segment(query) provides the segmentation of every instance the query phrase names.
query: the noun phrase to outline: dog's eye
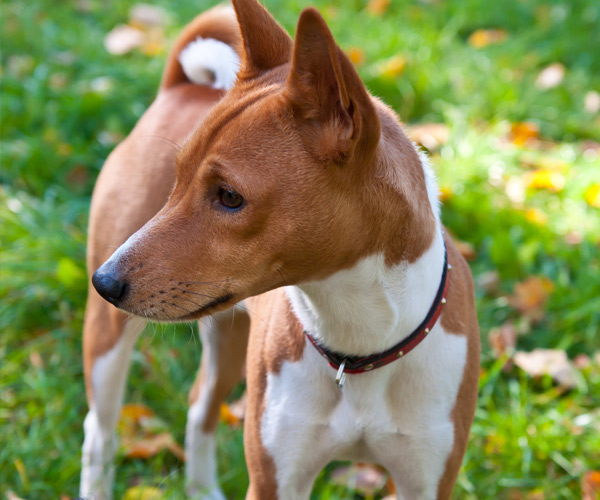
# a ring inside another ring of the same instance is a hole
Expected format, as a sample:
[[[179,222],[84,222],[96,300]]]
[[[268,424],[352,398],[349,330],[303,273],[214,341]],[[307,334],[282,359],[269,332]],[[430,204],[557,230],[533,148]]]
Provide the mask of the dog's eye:
[[[232,210],[236,210],[242,207],[244,201],[243,197],[239,194],[231,190],[232,189],[221,188],[219,194],[220,201],[227,209]]]

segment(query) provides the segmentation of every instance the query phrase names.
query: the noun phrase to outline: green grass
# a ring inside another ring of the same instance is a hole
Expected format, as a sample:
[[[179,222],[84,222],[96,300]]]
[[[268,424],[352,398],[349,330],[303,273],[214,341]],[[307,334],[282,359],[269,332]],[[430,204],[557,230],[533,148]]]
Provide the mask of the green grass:
[[[449,126],[450,138],[431,158],[445,192],[444,221],[457,237],[474,245],[477,257],[471,263],[476,281],[492,269],[500,275],[498,290],[487,292],[478,287],[477,297],[483,344],[481,395],[468,451],[454,498],[483,499],[543,498],[550,499],[580,499],[580,480],[587,470],[600,468],[600,366],[597,362],[579,370],[576,388],[562,392],[547,378],[535,380],[516,368],[502,370],[505,359],[495,360],[487,341],[489,329],[510,321],[520,332],[518,349],[548,348],[565,349],[570,358],[600,350],[600,211],[584,201],[587,188],[600,181],[600,115],[583,109],[586,92],[600,92],[600,6],[595,0],[490,2],[482,0],[453,0],[426,2],[394,2],[381,18],[367,13],[364,2],[317,2],[343,48],[360,47],[366,56],[359,70],[369,89],[395,108],[406,123],[439,122]],[[101,164],[119,139],[127,134],[155,95],[165,55],[147,56],[137,51],[122,57],[107,54],[102,37],[117,24],[126,22],[132,1],[98,1],[5,0],[2,5],[1,61],[1,152],[0,393],[0,496],[11,490],[27,500],[77,495],[83,417],[86,409],[80,353],[80,336],[85,298],[85,233],[90,192]],[[189,326],[151,326],[142,337],[134,356],[126,401],[146,403],[165,421],[179,442],[183,442],[187,392],[193,381],[201,349]],[[133,484],[161,485],[166,498],[181,498],[184,465],[167,453],[145,461],[117,457],[116,499]],[[242,498],[247,484],[241,432],[222,425],[218,432],[220,476],[225,492],[232,498]],[[554,287],[540,322],[528,322],[509,304],[514,285],[531,275],[550,277]],[[529,170],[550,165],[566,179],[563,190],[525,188],[520,204],[506,195],[507,183],[527,177]],[[169,38],[210,2],[156,1],[170,13]],[[509,140],[511,122],[535,122],[545,142],[540,146],[517,146]],[[265,3],[291,33],[304,2],[269,0]],[[541,68],[558,61],[567,69],[562,84],[543,91],[534,85]],[[507,40],[478,50],[467,43],[471,33],[480,28],[502,28]],[[313,498],[362,498],[359,494],[330,484],[326,470],[316,482]],[[405,72],[392,78],[381,77],[381,64],[398,54],[406,60]],[[530,216],[533,208],[542,218]]]

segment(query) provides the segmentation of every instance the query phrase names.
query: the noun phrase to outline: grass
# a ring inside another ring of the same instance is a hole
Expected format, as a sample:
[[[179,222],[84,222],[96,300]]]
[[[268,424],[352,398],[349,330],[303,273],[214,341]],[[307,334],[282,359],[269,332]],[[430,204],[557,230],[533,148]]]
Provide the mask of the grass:
[[[500,280],[494,288],[478,286],[477,297],[483,344],[481,395],[465,463],[454,498],[481,499],[580,499],[580,483],[586,471],[600,468],[600,361],[578,369],[576,387],[564,392],[547,377],[536,380],[494,356],[487,340],[491,329],[509,322],[519,331],[518,350],[542,347],[565,350],[570,358],[596,352],[600,343],[600,211],[589,203],[590,190],[600,182],[600,115],[585,110],[585,94],[600,91],[600,5],[592,0],[487,2],[482,0],[393,3],[382,17],[370,14],[360,1],[338,3],[316,0],[343,48],[363,51],[359,71],[370,90],[394,107],[407,123],[443,122],[449,129],[449,139],[431,154],[444,194],[444,222],[457,237],[473,246],[476,256],[470,263],[478,284],[493,270]],[[0,358],[1,381],[0,495],[10,490],[29,500],[77,495],[84,401],[80,335],[86,290],[84,251],[88,201],[95,178],[110,149],[130,130],[155,95],[165,53],[150,55],[137,51],[118,57],[104,51],[103,36],[116,25],[127,21],[132,2],[88,0],[62,2],[6,0],[2,7],[1,191]],[[187,391],[193,382],[201,348],[189,326],[151,326],[137,345],[126,400],[147,404],[165,421],[179,442],[183,442]],[[131,484],[161,485],[165,498],[181,498],[183,464],[164,452],[149,460],[130,460],[119,454],[116,497],[120,499]],[[242,498],[247,484],[241,431],[222,425],[218,432],[220,478],[229,498]],[[529,321],[509,299],[516,284],[531,276],[546,276],[554,286],[540,321]],[[171,16],[166,32],[169,39],[209,2],[157,1]],[[304,2],[269,0],[267,6],[291,33]],[[330,483],[327,469],[317,481],[312,498],[363,498],[359,493]],[[560,85],[545,91],[534,85],[540,71],[549,63],[563,63],[566,73]],[[468,42],[472,32],[484,28],[504,29],[506,40],[479,49]],[[511,125],[524,121],[536,124],[541,140],[521,141],[511,135]],[[541,168],[558,174],[565,184],[537,187],[527,180]],[[391,58],[401,56],[403,70],[385,73]]]

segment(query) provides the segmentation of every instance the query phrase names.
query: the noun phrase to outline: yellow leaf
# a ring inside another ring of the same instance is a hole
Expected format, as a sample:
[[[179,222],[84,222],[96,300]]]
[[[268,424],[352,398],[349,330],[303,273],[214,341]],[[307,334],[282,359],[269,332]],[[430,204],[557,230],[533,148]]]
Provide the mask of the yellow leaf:
[[[535,124],[531,122],[518,122],[511,125],[511,130],[512,142],[516,145],[521,145],[525,144],[528,140],[533,139],[539,139],[539,127]]]
[[[391,0],[370,0],[367,6],[367,10],[371,13],[375,15],[380,15],[386,12],[390,4]]]
[[[231,427],[239,427],[241,423],[241,419],[232,413],[228,405],[223,403],[220,408],[220,417],[221,421],[225,423]]]
[[[154,416],[154,412],[146,406],[141,404],[125,404],[121,412],[121,419],[128,419],[135,422],[139,422],[140,419],[145,417],[149,418]]]
[[[469,36],[468,41],[469,45],[475,48],[483,48],[489,45],[494,43],[498,43],[506,39],[507,34],[504,30],[498,29],[479,29],[474,32]]]
[[[161,490],[157,488],[145,486],[135,486],[126,490],[125,494],[121,500],[160,500],[163,498]]]
[[[526,174],[526,183],[528,187],[538,189],[547,189],[557,193],[565,187],[565,178],[561,173],[547,169],[540,169],[533,172]]]
[[[347,53],[350,60],[355,66],[359,66],[363,64],[365,60],[365,54],[363,49],[357,47],[353,47],[349,49]]]
[[[389,59],[382,64],[380,70],[380,74],[383,78],[387,79],[392,80],[399,76],[404,70],[406,65],[406,61],[403,56],[398,55]]]
[[[544,212],[537,208],[531,208],[526,211],[525,216],[527,220],[534,223],[542,226],[546,224],[548,220],[547,216]]]
[[[584,198],[587,204],[595,208],[600,208],[600,183],[596,183],[589,186],[586,190],[584,194]]]
[[[439,198],[442,203],[446,202],[452,198],[453,194],[453,193],[452,189],[448,186],[441,186],[439,192]]]

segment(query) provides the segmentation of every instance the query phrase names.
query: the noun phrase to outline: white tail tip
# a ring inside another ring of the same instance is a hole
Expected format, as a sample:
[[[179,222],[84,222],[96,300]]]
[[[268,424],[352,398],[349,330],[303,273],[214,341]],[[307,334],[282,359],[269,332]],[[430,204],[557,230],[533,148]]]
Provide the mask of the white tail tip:
[[[179,55],[179,61],[187,78],[195,84],[209,86],[216,89],[223,89],[228,90],[234,85],[240,65],[240,58],[234,49],[226,43],[210,38],[203,39],[199,37],[184,48]]]

